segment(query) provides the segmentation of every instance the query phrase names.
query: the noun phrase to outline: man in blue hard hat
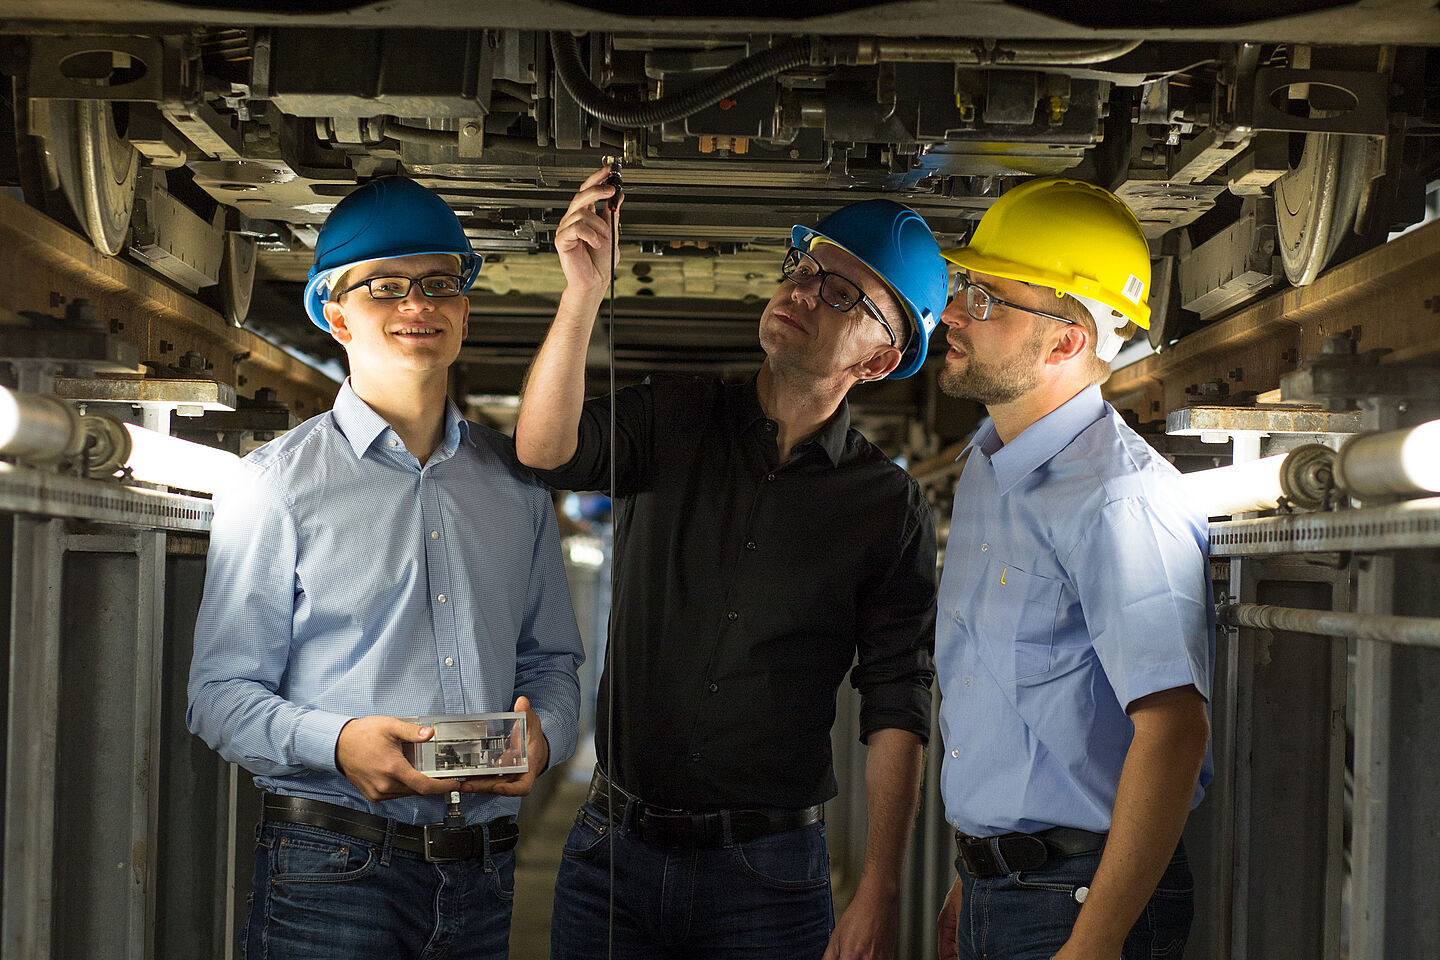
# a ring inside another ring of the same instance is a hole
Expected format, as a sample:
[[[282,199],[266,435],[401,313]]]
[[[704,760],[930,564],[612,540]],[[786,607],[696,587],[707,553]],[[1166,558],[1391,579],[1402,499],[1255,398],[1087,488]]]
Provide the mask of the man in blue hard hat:
[[[555,241],[567,282],[555,319],[529,373],[516,436],[518,455],[554,486],[608,490],[613,451],[617,521],[610,656],[597,701],[597,770],[563,852],[552,922],[553,958],[603,957],[612,932],[616,957],[850,958],[894,955],[901,870],[915,813],[930,715],[936,546],[931,510],[914,480],[850,426],[846,395],[856,382],[908,376],[919,368],[945,300],[946,271],[930,230],[915,212],[885,199],[850,205],[812,227],[797,226],[781,266],[782,279],[759,319],[759,337],[767,359],[745,382],[658,379],[614,394],[615,442],[611,442],[609,397],[583,401],[586,349],[611,272],[612,225],[593,208],[613,195],[603,168],[584,182],[558,227]],[[847,672],[861,696],[859,735],[867,744],[868,837],[865,864],[852,904],[835,923],[821,805],[838,793],[830,755],[837,689]]]
[[[332,407],[244,459],[242,479],[216,498],[205,590],[197,622],[190,685],[189,727],[226,758],[250,770],[264,793],[249,915],[240,939],[243,956],[278,958],[503,958],[507,956],[518,804],[544,768],[571,756],[577,735],[579,667],[583,654],[569,596],[549,493],[517,462],[505,436],[465,420],[447,394],[447,375],[468,330],[468,287],[482,266],[446,201],[410,180],[386,177],[358,188],[335,208],[321,232],[304,300],[309,317],[345,348],[351,370]],[[407,763],[402,745],[428,740],[435,731],[397,718],[513,711],[525,714],[529,773],[495,778],[433,780]]]

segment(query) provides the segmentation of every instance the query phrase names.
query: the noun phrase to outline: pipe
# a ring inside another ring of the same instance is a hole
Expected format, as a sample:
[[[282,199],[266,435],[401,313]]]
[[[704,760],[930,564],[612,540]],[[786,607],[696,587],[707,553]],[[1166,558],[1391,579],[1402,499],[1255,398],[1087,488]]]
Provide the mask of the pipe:
[[[743,59],[679,94],[650,101],[634,102],[611,97],[591,80],[581,62],[578,41],[567,31],[555,31],[550,34],[552,56],[562,84],[585,111],[609,126],[625,129],[651,127],[680,120],[697,113],[759,82],[799,66],[810,65],[817,45],[807,38],[791,40]]]
[[[1252,461],[1183,474],[1179,479],[1187,501],[1201,505],[1210,517],[1231,515],[1275,508],[1282,493],[1280,471],[1288,455],[1279,454]]]
[[[78,457],[84,446],[84,435],[79,414],[65,401],[50,395],[19,393],[0,386],[0,452],[37,464],[51,464]]]
[[[1440,420],[1434,420],[1406,429],[1359,435],[1346,442],[1335,459],[1333,470],[1336,486],[1360,500],[1391,496],[1410,496],[1440,492]]]
[[[1408,497],[1440,493],[1440,419],[1405,429],[1349,437],[1337,453],[1321,445],[1307,443],[1285,454],[1182,475],[1181,482],[1189,497],[1206,508],[1208,517],[1275,509],[1282,494],[1297,506],[1310,508],[1325,504],[1332,489],[1364,502],[1379,497]]]
[[[1217,612],[1217,622],[1227,626],[1256,628],[1370,640],[1412,646],[1440,649],[1440,618],[1413,617],[1312,610],[1251,603],[1221,604]]]
[[[869,65],[881,62],[941,62],[982,65],[1087,65],[1108,62],[1132,52],[1142,44],[1140,40],[1108,42],[1070,41],[986,41],[978,39],[893,40],[887,39],[856,40],[855,65]]]

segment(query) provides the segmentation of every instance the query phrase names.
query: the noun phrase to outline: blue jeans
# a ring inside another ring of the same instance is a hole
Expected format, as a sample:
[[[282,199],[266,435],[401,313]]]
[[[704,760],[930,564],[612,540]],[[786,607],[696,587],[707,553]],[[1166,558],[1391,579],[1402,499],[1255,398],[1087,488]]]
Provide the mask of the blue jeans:
[[[820,960],[834,928],[824,822],[718,848],[697,849],[656,847],[639,839],[622,822],[614,831],[614,956],[619,960],[728,960]],[[594,960],[608,955],[611,836],[604,817],[588,805],[581,808],[563,850],[552,915],[551,960]]]
[[[378,960],[504,960],[507,956],[514,883],[514,851],[446,863],[427,863],[422,857],[323,829],[286,823],[264,822],[258,830],[250,907],[239,938],[241,956],[247,960]]]
[[[1077,892],[1090,886],[1101,856],[1099,852],[1055,859],[1039,870],[1013,873],[1005,877],[974,879],[960,869],[962,899],[958,938],[959,960],[1049,960],[1066,942],[1082,907]],[[1193,880],[1182,845],[1177,851],[1155,891],[1123,945],[1122,960],[1180,960],[1193,918]]]

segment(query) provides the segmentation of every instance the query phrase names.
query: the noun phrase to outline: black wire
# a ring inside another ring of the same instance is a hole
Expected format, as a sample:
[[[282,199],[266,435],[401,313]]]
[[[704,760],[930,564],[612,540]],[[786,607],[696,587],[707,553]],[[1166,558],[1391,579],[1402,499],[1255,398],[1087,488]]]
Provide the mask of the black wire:
[[[611,235],[608,337],[609,419],[609,486],[611,517],[611,598],[612,612],[615,593],[615,575],[618,544],[618,511],[616,506],[615,367],[614,331],[615,323],[615,268],[617,239],[615,229],[616,207],[607,203]],[[607,795],[607,826],[609,830],[609,914],[607,932],[607,958],[614,960],[615,861],[614,778],[614,675],[616,664],[613,651],[616,640],[614,627],[615,619],[613,614],[608,618],[610,627],[606,650],[607,670],[607,764],[611,770],[606,771]]]

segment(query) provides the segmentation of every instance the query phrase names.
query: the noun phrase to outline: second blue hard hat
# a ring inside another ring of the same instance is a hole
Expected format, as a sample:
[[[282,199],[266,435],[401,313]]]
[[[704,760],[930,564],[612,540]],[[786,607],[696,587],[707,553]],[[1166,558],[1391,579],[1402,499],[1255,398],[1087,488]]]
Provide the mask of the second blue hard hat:
[[[460,271],[467,289],[483,265],[483,257],[475,253],[456,215],[441,196],[404,177],[387,177],[368,182],[345,197],[331,212],[320,232],[303,297],[308,317],[321,329],[330,330],[323,313],[323,303],[332,296],[328,285],[337,272],[372,261],[428,254],[453,254],[460,258]]]
[[[921,216],[906,206],[887,199],[874,199],[848,205],[826,217],[816,226],[795,225],[792,231],[792,244],[807,252],[816,239],[823,238],[849,252],[877,274],[896,294],[906,312],[911,333],[900,362],[886,379],[905,379],[918,371],[925,360],[929,338],[940,321],[948,290],[947,269],[934,236]]]

